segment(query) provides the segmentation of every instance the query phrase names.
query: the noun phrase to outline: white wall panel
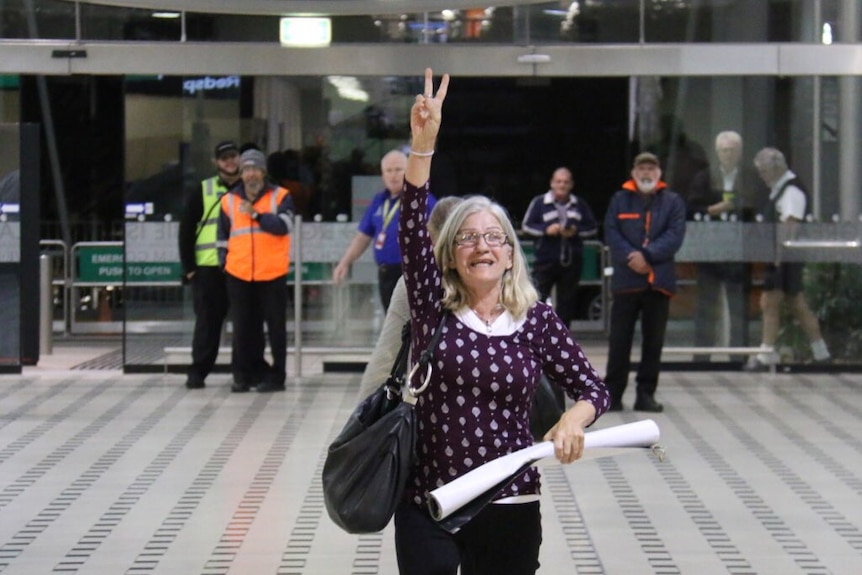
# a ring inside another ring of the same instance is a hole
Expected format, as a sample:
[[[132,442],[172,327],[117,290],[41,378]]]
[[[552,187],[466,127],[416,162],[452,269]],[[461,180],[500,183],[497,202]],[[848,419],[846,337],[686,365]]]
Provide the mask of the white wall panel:
[[[121,43],[99,42],[85,43],[0,41],[0,73],[77,74],[159,74],[182,75],[222,74],[263,75],[416,75],[426,66],[457,76],[554,76],[577,77],[649,75],[675,76],[766,75],[791,76],[824,75],[862,75],[862,45],[738,44],[706,45],[679,44],[639,45],[551,46],[533,48],[518,46],[364,44],[302,49],[281,47],[273,44],[235,43]],[[518,57],[533,52],[550,55],[550,63],[518,64]],[[64,49],[86,50],[86,58],[52,58],[52,51]]]

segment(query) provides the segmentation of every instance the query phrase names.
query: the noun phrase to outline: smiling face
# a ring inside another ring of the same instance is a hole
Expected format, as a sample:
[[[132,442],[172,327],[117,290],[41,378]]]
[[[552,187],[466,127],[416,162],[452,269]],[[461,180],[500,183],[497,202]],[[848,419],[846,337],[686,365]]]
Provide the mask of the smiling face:
[[[661,170],[658,165],[648,162],[643,162],[636,165],[630,173],[640,192],[645,193],[652,193],[655,189],[661,177]]]
[[[559,168],[554,172],[550,182],[550,187],[553,193],[555,202],[563,203],[568,201],[573,187],[573,181],[571,173],[567,168]]]
[[[265,171],[259,168],[246,166],[242,168],[241,176],[245,187],[246,196],[247,196],[249,200],[254,201],[265,186],[265,179],[266,175]]]
[[[457,238],[462,234],[473,232],[477,234],[482,234],[470,241],[454,246],[454,261],[451,267],[456,270],[466,288],[476,294],[482,291],[500,286],[505,272],[513,266],[513,255],[512,246],[508,243],[489,246],[484,234],[493,233],[506,235],[499,221],[493,214],[487,211],[481,211],[468,216],[458,230]]]
[[[219,174],[222,179],[230,183],[234,182],[240,177],[239,172],[239,153],[234,150],[230,150],[219,155],[216,159],[216,166]]]

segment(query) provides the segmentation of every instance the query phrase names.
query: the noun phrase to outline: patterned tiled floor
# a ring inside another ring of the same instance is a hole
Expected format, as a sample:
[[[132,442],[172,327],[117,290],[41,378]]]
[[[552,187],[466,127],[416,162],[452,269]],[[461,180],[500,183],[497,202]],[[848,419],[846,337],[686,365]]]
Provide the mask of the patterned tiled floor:
[[[0,572],[9,575],[61,573],[93,574],[260,575],[396,574],[391,527],[379,535],[353,536],[340,532],[326,517],[319,484],[324,451],[354,404],[358,375],[314,373],[278,395],[229,394],[227,376],[212,376],[207,389],[188,393],[178,375],[122,375],[117,371],[65,371],[59,369],[0,377]],[[859,574],[862,564],[862,376],[753,375],[734,373],[664,373],[659,394],[668,411],[654,418],[663,432],[664,461],[645,451],[570,465],[544,464],[542,574]],[[596,427],[607,427],[643,417],[628,411],[605,416]]]

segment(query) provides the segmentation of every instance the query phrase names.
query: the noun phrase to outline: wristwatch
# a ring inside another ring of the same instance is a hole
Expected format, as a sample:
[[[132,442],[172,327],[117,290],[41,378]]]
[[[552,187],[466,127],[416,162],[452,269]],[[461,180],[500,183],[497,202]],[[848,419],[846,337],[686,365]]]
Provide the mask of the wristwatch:
[[[251,216],[252,219],[254,220],[258,220],[259,214],[258,212],[254,211]]]

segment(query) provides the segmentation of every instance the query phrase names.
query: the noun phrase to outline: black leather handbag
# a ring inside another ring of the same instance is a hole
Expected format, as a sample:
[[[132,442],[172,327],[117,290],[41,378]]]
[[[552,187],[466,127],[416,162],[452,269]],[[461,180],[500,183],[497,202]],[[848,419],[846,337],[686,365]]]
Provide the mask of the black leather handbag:
[[[413,405],[402,400],[402,390],[417,372],[424,375],[424,383],[417,389],[409,387],[410,394],[417,395],[424,390],[430,378],[432,354],[438,342],[447,313],[444,313],[439,325],[427,349],[423,351],[410,374],[406,374],[410,342],[409,323],[403,327],[401,347],[386,382],[361,402],[351,415],[341,432],[329,447],[322,474],[325,505],[329,516],[338,526],[349,533],[372,533],[384,530],[401,501],[413,460],[416,440],[416,423]]]

